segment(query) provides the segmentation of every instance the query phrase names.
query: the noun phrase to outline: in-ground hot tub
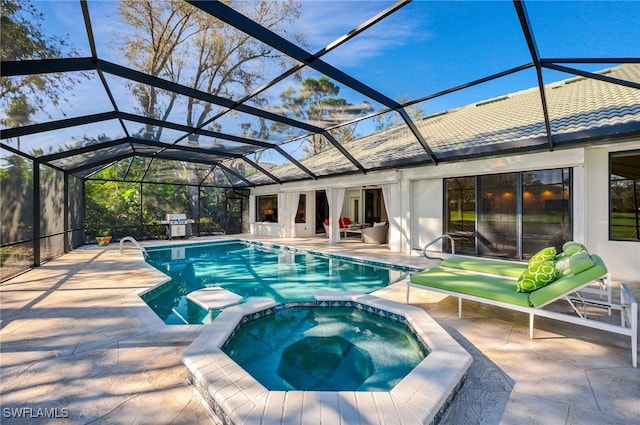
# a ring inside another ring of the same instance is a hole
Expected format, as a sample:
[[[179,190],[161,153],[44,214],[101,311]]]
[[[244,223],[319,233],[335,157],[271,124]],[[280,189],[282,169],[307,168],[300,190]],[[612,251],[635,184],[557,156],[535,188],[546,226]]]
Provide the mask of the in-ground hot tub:
[[[305,302],[281,304],[257,314],[244,317],[242,322],[222,347],[223,351],[258,381],[269,390],[344,391],[389,391],[427,356],[428,348],[406,323],[403,316],[392,314],[351,301]]]
[[[280,347],[261,347],[244,339],[241,345],[234,343],[234,338],[245,324],[254,327],[254,336],[261,333],[269,341],[269,328],[259,329],[266,315],[275,317],[280,312],[301,307],[299,303],[276,305],[270,298],[226,308],[183,353],[183,360],[189,370],[189,379],[214,413],[224,424],[257,423],[342,423],[380,424],[391,423],[414,424],[437,423],[464,381],[466,372],[471,363],[471,356],[422,309],[369,295],[335,291],[317,292],[315,302],[304,302],[305,308],[343,310],[348,308],[385,319],[376,322],[378,326],[387,327],[385,320],[389,320],[389,327],[406,327],[415,338],[420,358],[415,366],[405,366],[401,376],[390,378],[388,387],[381,386],[379,378],[372,378],[378,366],[373,364],[372,355],[366,347],[367,338],[355,342],[344,332],[318,334],[317,329],[298,339],[289,341]],[[224,352],[244,350],[248,357],[274,354],[279,361],[265,360],[264,366],[272,369],[272,378],[261,378],[262,383]],[[308,349],[323,351],[323,354],[309,355]],[[361,387],[367,381],[374,381],[373,387]],[[300,378],[300,372],[310,374],[305,378]],[[330,327],[339,328],[340,324],[332,323]],[[346,382],[348,389],[339,388]],[[317,365],[309,371],[310,363]],[[380,336],[371,335],[372,340]]]

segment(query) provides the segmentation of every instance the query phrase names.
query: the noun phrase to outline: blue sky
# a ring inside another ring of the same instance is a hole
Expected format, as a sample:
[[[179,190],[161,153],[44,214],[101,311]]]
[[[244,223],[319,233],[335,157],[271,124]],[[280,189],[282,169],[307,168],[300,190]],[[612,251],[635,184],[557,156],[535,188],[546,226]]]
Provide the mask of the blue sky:
[[[393,99],[415,99],[507,69],[527,63],[531,60],[512,1],[414,1],[380,23],[325,56],[325,61],[348,73]],[[540,54],[544,57],[640,57],[640,1],[527,1],[526,5]],[[301,20],[293,30],[305,33],[309,51],[316,52],[393,3],[389,1],[339,1],[303,0]],[[90,56],[78,0],[36,1],[36,6],[45,13],[45,31],[67,35],[81,56]],[[423,109],[431,113],[534,87],[537,83],[534,72],[529,70],[504,79],[428,102]],[[109,0],[89,0],[89,7],[100,58],[127,65],[112,47],[121,30],[116,12],[116,2]],[[354,104],[366,100],[362,95],[342,86],[340,94]],[[545,83],[567,78],[571,75],[544,70]],[[295,82],[288,81],[270,90],[274,100],[283,86]],[[589,70],[603,69],[609,65],[574,65]],[[307,76],[319,76],[315,71],[308,70]],[[86,101],[97,103],[91,95]],[[265,76],[266,82],[273,76]]]
[[[433,2],[416,1],[410,4],[380,24],[324,58],[329,62],[363,80],[373,87],[383,87],[385,93],[394,98],[405,96],[417,98],[497,72],[527,63],[531,60],[512,2],[453,1]],[[533,1],[526,4],[540,54],[544,57],[640,57],[640,1],[612,2],[608,1],[564,2]],[[504,87],[506,93],[532,87],[531,75],[523,75],[521,81],[516,77]],[[545,77],[550,80],[568,78],[570,75],[545,72]],[[346,12],[331,15],[327,20],[335,22],[339,17],[350,15]],[[606,65],[576,66],[591,70],[606,68]],[[322,8],[323,2],[305,2],[313,7]],[[353,7],[353,1],[343,7]]]

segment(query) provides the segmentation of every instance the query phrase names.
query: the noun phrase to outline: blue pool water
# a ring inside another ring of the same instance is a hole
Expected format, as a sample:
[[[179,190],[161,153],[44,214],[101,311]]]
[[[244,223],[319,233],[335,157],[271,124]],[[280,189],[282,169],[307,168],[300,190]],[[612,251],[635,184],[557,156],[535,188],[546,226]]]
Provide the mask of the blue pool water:
[[[312,300],[316,291],[329,289],[358,291],[369,293],[405,278],[411,270],[353,261],[348,259],[319,255],[283,248],[271,247],[239,241],[204,244],[148,248],[147,262],[170,276],[172,281],[143,295],[144,301],[168,324],[189,324],[210,323],[220,311],[206,311],[186,298],[190,292],[207,287],[218,286],[242,296],[244,301],[265,296],[274,299],[276,303]]]
[[[417,339],[406,325],[354,307],[318,307],[296,306],[276,310],[271,314],[241,324],[222,348],[225,353],[270,391],[300,390],[309,391],[389,391],[408,373],[424,359],[429,352]]]

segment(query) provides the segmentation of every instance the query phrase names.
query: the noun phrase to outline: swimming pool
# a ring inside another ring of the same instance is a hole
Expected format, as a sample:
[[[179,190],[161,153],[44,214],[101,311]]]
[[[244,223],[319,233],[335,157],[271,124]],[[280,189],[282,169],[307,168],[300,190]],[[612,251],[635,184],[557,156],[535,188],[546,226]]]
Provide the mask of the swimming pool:
[[[404,279],[413,269],[396,267],[370,262],[361,262],[346,258],[296,250],[287,247],[235,240],[222,242],[154,247],[147,248],[147,262],[171,277],[171,281],[143,294],[142,298],[166,324],[194,324],[209,323],[220,313],[220,309],[206,310],[187,298],[187,294],[204,288],[219,287],[241,296],[244,302],[254,299],[268,297],[279,303],[313,300],[316,291],[329,289],[355,291],[369,293]]]

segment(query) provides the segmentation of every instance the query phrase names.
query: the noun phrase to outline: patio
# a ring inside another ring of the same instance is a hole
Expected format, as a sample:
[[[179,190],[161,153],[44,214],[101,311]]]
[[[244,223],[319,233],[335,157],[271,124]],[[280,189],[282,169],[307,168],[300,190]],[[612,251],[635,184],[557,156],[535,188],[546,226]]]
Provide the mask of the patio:
[[[187,372],[179,356],[202,329],[197,326],[164,326],[134,293],[158,283],[162,276],[143,261],[140,252],[128,245],[122,255],[115,244],[106,249],[88,244],[0,285],[2,300],[2,390],[3,423],[164,423],[210,424],[215,422],[186,381]],[[467,304],[463,319],[458,319],[456,300],[421,290],[412,297],[474,356],[467,381],[441,423],[448,424],[567,424],[622,424],[635,422],[640,415],[640,370],[631,367],[627,338],[543,319],[537,321],[534,340],[529,340],[526,315],[472,303]],[[274,239],[258,238],[264,241],[382,261],[427,268],[435,263],[422,257],[391,253],[384,247],[347,240],[331,246],[323,238]],[[405,293],[403,284],[397,284],[379,291],[375,295],[403,302]],[[640,298],[640,282],[628,282],[635,296]],[[57,414],[55,421],[36,415],[44,411]]]

